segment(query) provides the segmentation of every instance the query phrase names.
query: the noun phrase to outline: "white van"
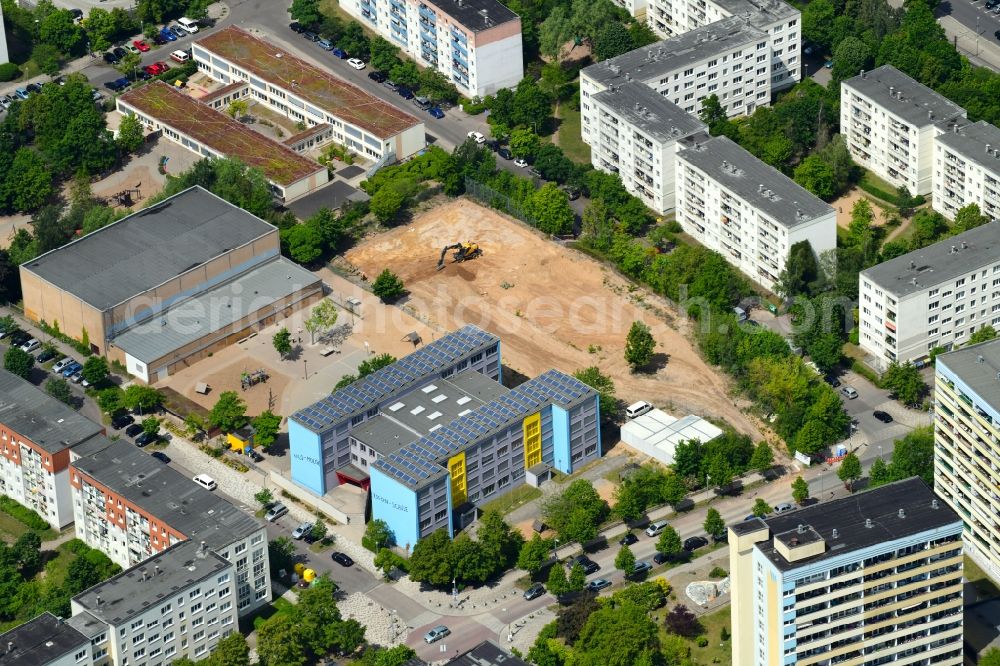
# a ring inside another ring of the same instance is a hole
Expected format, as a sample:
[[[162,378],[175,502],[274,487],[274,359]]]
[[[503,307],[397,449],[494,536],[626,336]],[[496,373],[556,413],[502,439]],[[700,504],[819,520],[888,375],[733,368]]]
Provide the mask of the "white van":
[[[188,53],[182,50],[177,50],[172,52],[169,57],[173,60],[180,63],[184,63],[188,61],[190,57]]]
[[[213,478],[206,474],[200,474],[193,477],[193,481],[205,489],[213,492],[217,487],[217,483]]]
[[[646,535],[650,537],[655,537],[662,533],[669,524],[667,520],[661,520],[653,523],[648,526],[645,531]]]
[[[639,401],[627,407],[625,411],[626,415],[629,419],[633,419],[652,410],[653,406],[649,403],[644,401]]]
[[[194,34],[198,32],[199,30],[197,21],[190,19],[186,17],[182,17],[176,22],[183,28],[190,33]]]

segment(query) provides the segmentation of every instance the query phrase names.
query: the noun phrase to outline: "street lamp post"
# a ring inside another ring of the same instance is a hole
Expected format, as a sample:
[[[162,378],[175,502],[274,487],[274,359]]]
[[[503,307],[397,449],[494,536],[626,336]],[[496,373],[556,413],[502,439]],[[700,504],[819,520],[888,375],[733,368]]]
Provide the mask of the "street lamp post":
[[[878,445],[879,453],[879,458],[882,459],[882,445]]]
[[[308,359],[303,359],[304,367],[304,379],[308,380],[307,360]]]
[[[510,618],[508,618],[507,627],[507,641],[511,643],[513,637],[510,629],[511,623]],[[507,609],[503,607],[502,611],[505,615],[507,613]]]
[[[559,542],[558,538],[554,538],[553,549],[553,559],[556,560],[558,559],[557,555],[557,551]]]

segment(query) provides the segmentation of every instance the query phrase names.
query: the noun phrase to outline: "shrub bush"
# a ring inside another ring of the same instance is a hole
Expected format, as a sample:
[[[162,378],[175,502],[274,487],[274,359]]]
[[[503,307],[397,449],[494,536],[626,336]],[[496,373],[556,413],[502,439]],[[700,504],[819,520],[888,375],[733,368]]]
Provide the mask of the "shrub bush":
[[[5,63],[0,66],[0,82],[6,82],[11,81],[17,78],[21,75],[21,72],[17,65],[13,63]]]
[[[703,636],[699,636],[696,641],[697,646],[700,647],[705,647],[708,645],[708,641],[707,637]]]
[[[711,578],[724,578],[728,576],[728,572],[724,569],[718,566],[716,566],[710,571],[709,576]]]
[[[6,495],[0,495],[0,510],[14,518],[28,527],[35,530],[44,530],[50,527],[48,523],[36,512],[18,503]]]

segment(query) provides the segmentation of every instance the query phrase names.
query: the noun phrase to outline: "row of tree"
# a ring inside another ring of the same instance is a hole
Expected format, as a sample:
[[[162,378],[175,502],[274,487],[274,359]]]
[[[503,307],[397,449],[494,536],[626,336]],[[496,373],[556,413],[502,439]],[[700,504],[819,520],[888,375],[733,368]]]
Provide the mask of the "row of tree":
[[[446,530],[441,529],[418,541],[413,549],[407,565],[410,579],[438,586],[448,586],[454,581],[463,584],[481,584],[501,574],[514,566],[518,559],[524,540],[519,531],[512,529],[497,512],[488,511],[480,517],[474,540],[465,531],[452,539]]]

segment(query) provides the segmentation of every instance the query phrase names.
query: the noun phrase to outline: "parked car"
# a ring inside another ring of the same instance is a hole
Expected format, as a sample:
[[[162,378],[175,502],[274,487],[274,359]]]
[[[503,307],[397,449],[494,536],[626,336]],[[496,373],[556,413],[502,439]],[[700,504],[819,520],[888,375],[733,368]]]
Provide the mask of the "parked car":
[[[170,29],[178,38],[186,36],[190,33],[180,25],[171,25]]]
[[[42,350],[36,357],[36,361],[39,363],[44,363],[56,357],[59,354],[52,348],[48,348]]]
[[[542,174],[537,168],[533,167],[532,167],[530,168],[529,169],[529,173],[533,176],[543,180],[545,180]]]
[[[306,29],[297,22],[291,22],[289,25],[289,29],[293,31],[294,33],[299,34],[303,33]]]
[[[319,47],[325,49],[323,50],[332,51],[334,48],[333,43],[328,40],[324,39],[319,39],[316,43]]]
[[[165,464],[171,462],[170,457],[166,454],[160,451],[155,451],[150,455],[154,458],[160,461]]]
[[[350,58],[347,62],[348,65],[355,69],[359,71],[365,69],[366,65],[364,61],[358,58]]]
[[[452,632],[444,625],[440,625],[435,627],[426,633],[424,637],[424,641],[429,644],[433,643],[447,636]]]
[[[105,85],[106,87],[115,92],[119,92],[128,86],[130,82],[127,77],[122,77],[112,81],[107,82]]]
[[[655,537],[662,533],[669,524],[668,520],[660,520],[650,524],[645,531],[646,535],[650,537]]]
[[[305,30],[300,33],[302,37],[311,42],[315,42],[319,40],[319,36],[316,34],[308,30]]]
[[[840,391],[843,396],[850,400],[856,399],[858,397],[858,393],[853,387],[847,386],[843,386]]]
[[[416,96],[412,101],[415,106],[422,110],[426,110],[432,106],[432,102],[426,97],[420,96]]]
[[[159,33],[163,38],[169,42],[177,41],[177,37],[168,27],[163,27]]]
[[[294,529],[291,534],[292,539],[298,540],[303,538],[307,533],[311,532],[314,523],[308,522],[303,522]]]
[[[258,463],[263,461],[264,457],[254,449],[251,448],[247,453],[247,456],[253,461]]]
[[[348,53],[344,50],[338,47],[334,47],[331,51],[331,54],[339,59],[348,59]]]
[[[126,429],[124,434],[128,437],[132,438],[137,436],[143,432],[142,425],[133,423]]]
[[[893,422],[893,417],[885,411],[875,410],[873,413],[874,418],[882,422],[887,424]]]
[[[75,361],[62,371],[63,377],[69,378],[82,369],[82,364]]]
[[[139,54],[141,53],[137,47],[132,44],[127,44],[123,46],[125,47],[124,48],[127,52],[135,54]]]
[[[649,562],[643,561],[639,561],[635,563],[635,564],[631,573],[631,577],[641,577],[647,574],[652,570],[652,566]]]
[[[779,514],[787,512],[793,510],[793,505],[789,503],[779,503],[774,508],[774,513]]]
[[[662,565],[668,562],[670,558],[667,554],[660,552],[656,552],[653,557],[653,562],[658,565]]]
[[[477,131],[471,131],[467,133],[467,137],[472,139],[478,144],[482,145],[486,141],[486,137],[481,133]]]
[[[383,83],[388,79],[388,75],[384,72],[375,70],[369,73],[368,78],[378,83]]]
[[[169,57],[173,60],[177,62],[182,63],[187,62],[191,57],[186,51],[180,50],[176,50],[171,53]]]
[[[687,539],[683,542],[683,547],[685,551],[691,552],[705,546],[709,543],[706,538],[699,536],[694,536]]]
[[[195,34],[199,32],[199,28],[198,21],[191,19],[187,17],[182,17],[178,19],[178,24],[186,31],[191,34]]]
[[[430,108],[427,112],[433,117],[437,119],[441,119],[445,117],[445,114],[441,108],[435,106]]]
[[[512,160],[512,153],[507,147],[501,147],[497,149],[497,154],[501,157],[506,160]]]
[[[32,338],[20,345],[20,349],[25,352],[32,352],[41,347],[41,342],[35,338]]]
[[[409,100],[414,98],[415,94],[408,87],[404,86],[398,86],[396,93],[404,99]]]
[[[3,339],[9,336],[12,336],[15,332],[19,330],[16,326],[6,329],[0,329],[0,339]]]
[[[56,373],[60,373],[74,361],[71,357],[65,357],[59,361],[55,363],[52,369]]]
[[[619,541],[619,545],[630,545],[638,542],[638,538],[633,532],[627,532]]]
[[[153,63],[143,67],[143,71],[147,73],[151,76],[156,76],[160,74],[164,71],[157,63]]]
[[[387,79],[381,82],[383,85],[393,91],[398,91],[398,85],[392,80]]]
[[[342,566],[346,567],[350,567],[354,565],[354,561],[350,557],[344,553],[340,552],[333,552],[331,555],[331,559],[336,562]]]
[[[135,423],[135,419],[132,415],[123,412],[112,417],[111,422],[112,427],[117,430]]]
[[[1000,30],[996,30],[994,33],[994,37],[998,40],[1000,40]]]
[[[144,432],[135,439],[136,446],[140,447],[144,447],[149,444],[153,443],[159,439],[159,434],[149,433]]]
[[[524,159],[519,157],[514,160],[514,164],[519,167],[524,168],[528,167],[528,162]]]
[[[15,91],[16,96],[21,100],[27,100],[29,96],[29,93],[27,89],[22,87],[23,88],[17,88]]]
[[[112,52],[119,60],[124,57],[127,53],[125,49],[119,46],[112,49]]]
[[[288,513],[288,509],[287,506],[280,502],[272,504],[265,514],[265,520],[272,523],[282,516]]]
[[[81,9],[77,8],[72,8],[68,10],[73,17],[74,21],[77,22],[84,18],[84,13]]]
[[[559,188],[566,193],[569,200],[574,200],[579,199],[580,195],[580,190],[574,187],[566,185],[564,185]]]
[[[154,44],[159,45],[163,45],[167,43],[167,40],[157,33],[152,37]]]
[[[207,490],[214,491],[218,486],[215,480],[207,474],[199,474],[193,477],[193,481]]]
[[[79,384],[83,381],[83,377],[82,372],[78,370],[71,375],[70,378],[71,382]]]
[[[546,590],[542,583],[533,583],[523,594],[524,599],[529,601],[538,598],[545,594]]]
[[[12,335],[10,339],[11,345],[16,346],[20,346],[26,342],[31,339],[31,335],[22,330],[16,330]]]
[[[102,57],[104,61],[108,64],[113,65],[118,63],[120,59],[114,53],[110,52],[105,52]]]
[[[833,388],[838,388],[841,384],[840,380],[835,376],[829,375],[825,377],[826,382]]]
[[[575,565],[579,564],[588,575],[599,570],[600,566],[595,562],[585,555],[581,554],[572,559],[571,564]]]
[[[588,591],[598,592],[612,585],[611,581],[603,578],[599,578],[591,581],[587,583],[586,588]]]
[[[139,51],[144,53],[149,51],[150,49],[149,45],[145,41],[141,40],[134,40],[133,44]]]

